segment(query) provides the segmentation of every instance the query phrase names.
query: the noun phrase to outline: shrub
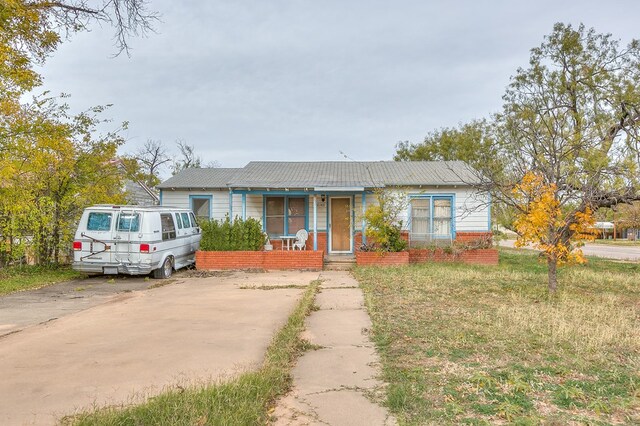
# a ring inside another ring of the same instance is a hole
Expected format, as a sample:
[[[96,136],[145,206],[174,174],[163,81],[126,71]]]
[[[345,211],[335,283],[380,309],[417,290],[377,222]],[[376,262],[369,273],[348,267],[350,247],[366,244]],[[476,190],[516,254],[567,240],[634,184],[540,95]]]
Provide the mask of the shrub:
[[[400,195],[389,191],[381,190],[376,193],[377,205],[372,205],[367,208],[365,212],[364,217],[367,223],[366,236],[374,240],[373,248],[377,251],[390,252],[398,252],[407,249],[407,241],[403,239],[401,234],[402,220],[399,219],[406,206],[406,200]]]
[[[261,251],[266,241],[266,236],[262,230],[262,226],[259,220],[251,218],[244,220],[237,217],[232,221],[228,216],[223,220],[211,220],[200,223],[202,230],[202,237],[200,249],[206,251]]]

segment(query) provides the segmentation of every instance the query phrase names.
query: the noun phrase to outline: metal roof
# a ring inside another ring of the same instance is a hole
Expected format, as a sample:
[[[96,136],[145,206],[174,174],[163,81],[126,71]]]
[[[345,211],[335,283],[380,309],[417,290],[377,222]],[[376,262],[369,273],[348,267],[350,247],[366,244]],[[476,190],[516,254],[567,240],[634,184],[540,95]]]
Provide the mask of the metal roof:
[[[162,189],[195,189],[199,188],[210,189],[218,189],[222,188],[227,189],[232,177],[243,169],[237,168],[189,168],[183,170],[176,175],[158,185],[157,188]]]
[[[371,188],[389,186],[403,186],[466,185],[476,181],[474,173],[465,163],[458,161],[422,161],[398,162],[394,161],[362,162],[343,161],[325,162],[251,162],[241,169],[187,169],[158,186],[160,188],[270,188],[295,188],[299,189],[360,187]]]

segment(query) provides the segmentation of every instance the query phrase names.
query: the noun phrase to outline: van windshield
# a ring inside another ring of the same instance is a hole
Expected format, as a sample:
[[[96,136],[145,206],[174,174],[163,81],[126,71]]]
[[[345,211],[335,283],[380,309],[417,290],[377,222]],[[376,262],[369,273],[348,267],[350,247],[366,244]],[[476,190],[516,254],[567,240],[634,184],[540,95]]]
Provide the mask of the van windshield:
[[[111,228],[111,213],[91,212],[88,217],[87,230],[90,231],[109,231]]]
[[[121,213],[119,217],[118,222],[117,230],[123,232],[138,232],[140,227],[140,214],[136,213]]]

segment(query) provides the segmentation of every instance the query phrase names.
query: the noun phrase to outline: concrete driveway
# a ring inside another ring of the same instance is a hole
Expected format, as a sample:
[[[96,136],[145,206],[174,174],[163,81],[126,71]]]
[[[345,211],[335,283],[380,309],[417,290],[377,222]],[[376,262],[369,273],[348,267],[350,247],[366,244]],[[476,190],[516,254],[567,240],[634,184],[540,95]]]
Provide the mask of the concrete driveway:
[[[593,256],[612,259],[637,261],[640,260],[640,246],[624,246],[600,244],[586,244],[582,248],[583,253],[588,256]],[[500,246],[509,247],[514,247],[514,240],[501,240],[499,243]]]
[[[0,310],[0,324],[14,324],[12,333],[0,338],[0,424],[53,424],[59,417],[90,406],[132,402],[157,393],[167,386],[219,379],[258,366],[273,335],[284,323],[303,292],[303,287],[318,277],[318,273],[275,272],[258,274],[232,273],[206,278],[178,277],[176,282],[157,288],[104,295],[96,294],[89,301],[76,298],[78,305],[74,307],[72,299],[62,297],[32,300],[24,306],[22,319],[14,306],[7,302]],[[62,303],[70,315],[58,310],[56,320],[38,323],[40,319],[49,315],[31,315],[27,306],[42,303],[41,312],[54,312],[57,304]],[[131,281],[144,288],[160,281]],[[74,282],[71,295],[83,292],[74,289],[87,283]],[[11,313],[7,319],[5,309]]]

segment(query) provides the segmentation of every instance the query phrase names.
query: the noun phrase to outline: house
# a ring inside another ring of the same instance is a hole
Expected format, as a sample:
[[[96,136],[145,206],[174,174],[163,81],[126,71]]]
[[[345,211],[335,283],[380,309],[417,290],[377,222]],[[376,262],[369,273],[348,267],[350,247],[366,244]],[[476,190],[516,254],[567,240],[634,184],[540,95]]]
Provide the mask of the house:
[[[275,247],[282,243],[282,237],[294,234],[301,228],[309,231],[307,249],[322,250],[329,254],[352,253],[367,239],[361,231],[366,227],[363,213],[369,205],[377,202],[376,191],[382,189],[399,192],[406,200],[406,207],[403,212],[403,233],[413,246],[441,241],[470,240],[490,235],[491,210],[489,197],[474,190],[469,182],[475,182],[475,175],[464,162],[399,162],[391,161],[369,162],[251,162],[242,168],[220,168],[186,169],[159,185],[161,205],[191,208],[199,218],[222,219],[226,216],[259,219]]]

